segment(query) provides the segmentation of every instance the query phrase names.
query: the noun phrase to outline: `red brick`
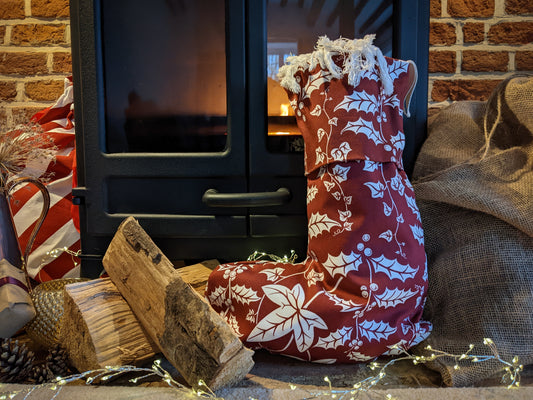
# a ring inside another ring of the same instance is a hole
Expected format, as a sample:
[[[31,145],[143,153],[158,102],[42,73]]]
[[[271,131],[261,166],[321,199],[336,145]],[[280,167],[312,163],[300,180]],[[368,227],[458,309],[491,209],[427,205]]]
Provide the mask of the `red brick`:
[[[451,81],[434,81],[431,97],[434,101],[441,101],[450,100],[454,101],[473,100],[486,101],[489,97],[495,88],[502,80],[453,80]]]
[[[63,52],[58,52],[53,54],[53,73],[72,73],[72,58],[71,53]]]
[[[508,70],[509,58],[508,52],[502,51],[494,52],[488,51],[464,50],[462,54],[462,59],[461,70],[466,71],[482,72],[499,71],[504,72]]]
[[[25,0],[1,0],[0,13],[0,19],[23,19],[25,16],[24,6]]]
[[[69,0],[31,0],[31,12],[33,17],[56,18],[69,17]]]
[[[25,92],[27,97],[32,100],[37,101],[54,101],[62,94],[64,85],[63,80],[45,80],[41,81],[35,81],[29,82],[25,84]]]
[[[428,71],[431,73],[455,73],[457,64],[456,59],[456,51],[430,51],[429,56]]]
[[[466,22],[463,27],[463,39],[464,43],[479,43],[483,42],[484,38],[484,23]]]
[[[17,95],[16,84],[15,82],[9,82],[3,81],[5,82],[0,82],[0,99],[3,101],[14,101]]]
[[[66,43],[65,38],[65,33],[66,25],[61,25],[28,24],[30,25],[17,25],[13,27],[11,38],[11,44],[18,46],[28,46],[51,45],[63,44]]]
[[[435,18],[441,17],[441,0],[431,0],[430,3],[430,17]]]
[[[494,0],[448,0],[448,4],[447,9],[450,16],[463,18],[470,17],[490,17],[494,15],[495,6],[494,4]]]
[[[47,58],[46,54],[42,53],[12,52],[0,52],[0,74],[9,75],[13,74],[24,75],[44,74],[48,72],[47,65]]]
[[[528,44],[533,42],[533,22],[527,21],[522,21],[518,22],[504,22],[497,24],[491,26],[488,33],[488,38],[490,43],[522,44]]]
[[[450,23],[444,23],[432,22],[430,24],[429,41],[430,45],[450,45],[456,43],[456,35],[455,26]]]
[[[521,71],[533,71],[533,51],[517,51],[515,56],[515,60],[516,70]]]
[[[505,0],[505,12],[508,14],[518,14],[516,15],[525,14],[533,14],[533,2],[530,0]]]
[[[431,99],[434,101],[444,101],[449,99],[450,93],[450,81],[438,81],[438,80],[433,82],[433,85],[431,93]]]

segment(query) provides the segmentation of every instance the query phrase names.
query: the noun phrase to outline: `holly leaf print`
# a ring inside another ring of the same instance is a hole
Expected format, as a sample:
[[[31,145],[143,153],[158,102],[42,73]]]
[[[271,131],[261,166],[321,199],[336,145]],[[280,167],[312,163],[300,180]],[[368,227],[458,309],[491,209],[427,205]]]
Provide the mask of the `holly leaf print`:
[[[339,184],[347,180],[347,175],[350,170],[350,167],[344,167],[340,165],[337,164],[332,170],[332,174]]]
[[[341,253],[337,256],[333,256],[329,254],[327,260],[323,264],[323,265],[331,276],[334,277],[338,274],[342,276],[347,276],[348,273],[352,271],[358,271],[358,267],[362,264],[362,259],[361,255],[354,252],[352,252],[349,254],[344,254],[341,250]]]
[[[316,160],[315,165],[322,163],[327,157],[327,154],[324,152],[322,150],[319,146],[316,150]]]
[[[226,297],[227,287],[217,286],[208,296],[209,302],[213,305],[215,305],[219,307],[223,307],[222,306],[226,300]]]
[[[415,239],[418,241],[419,245],[424,245],[424,235],[423,228],[417,225],[410,225],[411,230]]]
[[[387,230],[379,235],[379,238],[381,238],[385,240],[390,243],[391,242],[393,238],[393,234],[391,230]]]
[[[376,130],[373,125],[372,121],[368,121],[360,117],[357,121],[349,121],[341,132],[341,134],[347,131],[351,131],[356,134],[364,134],[368,139],[373,141],[377,145],[384,144],[385,140],[382,135],[380,131]]]
[[[340,200],[342,196],[340,192],[335,192],[332,194],[334,198],[338,201]]]
[[[420,220],[421,222],[421,218],[419,210],[414,197],[406,196],[405,196],[407,204],[413,213],[414,214],[415,214],[419,222]]]
[[[403,339],[398,342],[398,343],[392,345],[386,346],[390,349],[382,355],[390,355],[392,356],[401,355],[410,348],[409,342],[404,339]],[[406,334],[404,330],[404,334]]]
[[[384,211],[384,215],[386,216],[390,216],[392,212],[392,208],[385,202],[383,202]]]
[[[387,258],[382,254],[379,258],[369,258],[367,259],[369,263],[374,269],[375,273],[383,272],[391,279],[398,279],[404,282],[410,278],[414,278],[418,269],[413,268],[408,265],[404,265],[400,263],[395,259],[392,260]]]
[[[328,120],[328,124],[331,125],[337,126],[338,121],[338,117],[334,117]]]
[[[231,315],[226,317],[225,316],[225,320],[231,328],[234,333],[237,337],[241,337],[244,335],[240,332],[239,328],[240,328],[237,320],[235,316]]]
[[[252,323],[255,323],[256,321],[256,313],[254,309],[250,309],[248,312],[247,317],[246,315],[246,320]]]
[[[368,187],[371,191],[371,197],[374,198],[383,198],[385,189],[385,186],[381,183],[383,182],[368,182],[363,184]]]
[[[344,199],[345,204],[347,205],[351,205],[352,201],[352,196],[345,196]]]
[[[319,128],[317,132],[318,141],[321,141],[325,134],[326,136],[327,132],[322,128]]]
[[[392,80],[394,80],[398,78],[402,73],[404,73],[408,72],[408,62],[403,61],[399,60],[393,60],[392,64],[389,64],[388,67],[389,74]]]
[[[376,170],[377,170],[379,163],[374,161],[369,160],[365,160],[365,164],[364,165],[363,170],[369,172],[373,172]]]
[[[408,290],[392,289],[386,288],[384,292],[380,294],[375,294],[374,297],[378,306],[385,308],[395,307],[399,304],[403,304],[409,299],[416,295],[419,292]]]
[[[367,361],[375,358],[375,356],[368,356],[362,353],[361,353],[354,350],[347,353],[347,356],[350,360],[358,362],[365,362]]]
[[[359,332],[361,336],[366,337],[370,341],[375,340],[379,342],[382,340],[387,340],[390,335],[396,332],[397,328],[391,327],[388,323],[381,321],[373,321],[363,320],[358,326]]]
[[[253,290],[242,285],[234,285],[231,289],[231,297],[236,300],[242,304],[249,304],[255,301],[262,300],[257,296],[257,292]]]
[[[377,73],[376,72],[375,68],[371,68],[373,69],[367,69],[362,72],[360,76],[361,76],[361,79],[366,78],[370,80],[373,80],[377,82],[379,81],[379,77]]]
[[[322,84],[330,80],[331,73],[322,69],[321,68],[318,72],[310,76],[305,86],[303,91],[305,95],[301,99],[309,98],[310,96],[315,90],[319,89]]]
[[[327,325],[318,315],[304,307],[305,301],[305,294],[301,285],[297,284],[291,289],[281,285],[267,285],[263,287],[263,291],[268,298],[279,307],[260,320],[249,335],[246,341],[253,342],[263,342],[275,340],[292,332],[297,347],[300,352],[304,352],[309,349],[314,340],[314,329],[328,329]]]
[[[400,106],[400,102],[396,94],[393,94],[395,95],[386,98],[383,104],[385,105],[383,106],[389,106],[393,108],[399,108]]]
[[[344,162],[347,160],[347,156],[348,154],[351,150],[351,148],[347,142],[344,142],[337,148],[332,149],[331,154],[333,161],[339,161]]]
[[[307,200],[306,198],[307,204],[309,204],[313,201],[316,196],[317,192],[318,194],[318,190],[317,186],[313,185],[314,186],[309,187],[307,191]]]
[[[321,113],[322,109],[320,105],[316,105],[316,106],[310,113],[311,115],[316,116],[318,117]]]
[[[261,273],[265,274],[268,281],[275,282],[281,278],[284,271],[284,269],[280,267],[276,267],[278,268],[261,270],[260,273]]]
[[[310,219],[309,217],[308,230],[310,238],[316,237],[322,233],[330,230],[334,227],[340,227],[341,225],[340,223],[330,218],[325,214],[321,214],[319,212],[315,213],[312,213]]]
[[[346,342],[350,340],[353,329],[353,327],[343,327],[331,333],[326,337],[322,338],[318,338],[316,345],[313,347],[318,347],[326,349],[336,349],[337,347],[345,345]]]
[[[399,130],[397,136],[392,136],[390,140],[390,142],[394,148],[398,151],[402,151],[404,149],[405,143],[405,135],[400,131]]]
[[[352,300],[341,298],[334,294],[333,293],[325,292],[326,295],[333,301],[335,306],[339,306],[341,307],[341,311],[339,312],[354,312],[362,310],[366,305],[366,303],[362,304],[358,304],[352,301]]]
[[[352,92],[352,94],[345,96],[343,100],[335,107],[334,111],[337,111],[339,109],[343,109],[347,111],[353,110],[365,112],[374,114],[378,111],[379,107],[379,103],[377,99],[374,95],[370,94],[363,90],[361,91],[356,91]]]
[[[396,191],[402,196],[403,196],[405,188],[404,183],[403,185],[403,180],[400,174],[396,170],[396,174],[391,180],[391,188]]]

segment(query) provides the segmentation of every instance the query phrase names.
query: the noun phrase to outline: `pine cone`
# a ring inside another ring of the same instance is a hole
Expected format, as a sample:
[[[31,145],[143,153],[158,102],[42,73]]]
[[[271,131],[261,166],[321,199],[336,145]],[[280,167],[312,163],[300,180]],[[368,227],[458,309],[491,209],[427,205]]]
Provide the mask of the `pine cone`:
[[[48,357],[47,355],[46,360],[48,367],[55,376],[59,376],[64,377],[72,374],[73,372],[71,366],[69,357],[66,350],[58,345],[57,346],[49,350]]]
[[[19,345],[18,340],[5,339],[1,339],[0,352],[0,382],[5,383],[23,383],[27,377],[32,368],[35,357],[33,352],[28,350],[24,344]]]
[[[52,381],[55,377],[53,373],[50,369],[47,362],[44,361],[34,365],[30,372],[28,376],[28,380],[32,383],[36,384],[40,384]]]

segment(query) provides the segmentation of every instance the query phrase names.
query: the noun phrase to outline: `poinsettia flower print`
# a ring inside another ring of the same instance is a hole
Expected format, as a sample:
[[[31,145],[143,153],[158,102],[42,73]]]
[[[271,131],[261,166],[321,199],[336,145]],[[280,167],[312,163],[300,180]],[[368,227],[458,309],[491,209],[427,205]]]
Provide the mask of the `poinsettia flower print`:
[[[304,352],[310,348],[314,341],[315,336],[314,329],[329,329],[324,321],[315,313],[307,309],[305,303],[305,292],[303,288],[300,284],[296,284],[292,289],[281,285],[267,285],[262,288],[267,298],[279,306],[259,321],[250,334],[247,339],[248,342],[266,342],[279,339],[280,337],[291,334],[299,351]]]

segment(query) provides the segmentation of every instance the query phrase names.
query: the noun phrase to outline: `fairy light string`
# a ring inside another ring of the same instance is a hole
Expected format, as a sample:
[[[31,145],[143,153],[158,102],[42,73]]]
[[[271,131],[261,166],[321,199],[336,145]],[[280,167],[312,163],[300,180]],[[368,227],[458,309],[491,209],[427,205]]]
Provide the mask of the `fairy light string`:
[[[460,369],[463,362],[480,363],[491,361],[499,362],[502,366],[502,373],[501,382],[509,389],[518,389],[520,385],[521,372],[525,369],[516,355],[510,362],[502,359],[493,340],[489,338],[483,338],[483,344],[491,350],[492,355],[476,355],[472,354],[475,347],[472,343],[465,352],[460,354],[452,354],[426,345],[425,349],[430,355],[413,355],[399,345],[392,346],[391,350],[396,350],[399,356],[385,363],[371,362],[367,365],[370,370],[377,373],[355,383],[352,387],[336,389],[328,376],[323,377],[328,386],[326,390],[315,390],[303,389],[289,382],[289,389],[294,390],[302,390],[312,397],[303,397],[302,400],[319,397],[327,397],[338,400],[354,400],[364,393],[367,395],[374,394],[378,397],[393,400],[393,395],[375,391],[380,382],[387,376],[387,369],[398,362],[409,360],[415,365],[428,363],[440,358],[451,359],[455,361],[454,369]],[[225,400],[218,396],[201,380],[197,383],[196,388],[187,387],[176,381],[161,365],[161,361],[156,359],[151,368],[141,368],[129,365],[121,366],[110,366],[64,377],[57,377],[54,382],[36,385],[14,391],[2,392],[4,384],[0,384],[0,400],[14,399],[19,396],[24,400],[28,399],[35,390],[41,388],[47,388],[54,392],[50,400],[55,399],[65,385],[73,382],[85,380],[86,385],[105,383],[112,379],[128,373],[136,373],[141,375],[128,380],[134,384],[151,377],[158,377],[170,387],[176,390],[177,394],[185,395],[189,398],[219,400]],[[248,257],[248,261],[269,260],[293,264],[298,256],[292,249],[290,254],[282,257],[260,251],[256,251]],[[46,254],[41,261],[41,265],[46,264],[49,258],[56,258],[65,253],[70,254],[75,267],[79,264],[75,259],[80,257],[81,250],[74,252],[67,247],[53,249]],[[260,400],[250,396],[250,400]]]
[[[247,261],[255,261],[266,260],[285,263],[294,263],[298,256],[294,250],[290,250],[290,255],[285,255],[281,257],[274,254],[267,253],[255,250],[247,259]]]
[[[387,368],[401,361],[409,360],[415,365],[430,362],[440,358],[447,358],[455,361],[456,368],[461,368],[459,362],[481,363],[494,360],[502,364],[502,383],[506,385],[506,389],[518,389],[520,385],[520,377],[524,368],[516,355],[510,362],[502,359],[494,342],[489,338],[485,338],[482,343],[491,350],[492,355],[479,355],[471,354],[476,347],[471,344],[463,354],[451,354],[426,345],[425,349],[431,354],[427,356],[413,355],[406,350],[399,346],[392,347],[402,355],[385,363],[373,362],[368,364],[369,370],[378,372],[356,383],[352,387],[335,389],[329,377],[325,376],[324,380],[327,384],[328,388],[324,390],[316,390],[302,389],[293,384],[288,384],[291,390],[304,390],[308,395],[301,400],[320,397],[328,397],[338,400],[356,400],[363,394],[369,395],[373,394],[382,399],[393,400],[393,395],[377,392],[377,386],[387,375]],[[55,399],[62,387],[75,381],[84,380],[86,385],[103,383],[126,373],[137,373],[141,375],[128,380],[135,385],[140,381],[154,376],[158,377],[170,387],[176,390],[177,394],[187,395],[189,398],[219,400],[225,400],[216,395],[203,381],[199,381],[196,388],[189,388],[176,381],[161,365],[161,361],[156,359],[151,368],[141,368],[129,365],[123,366],[112,366],[84,372],[66,377],[57,377],[54,382],[37,385],[15,391],[3,392],[1,390],[4,385],[0,385],[0,400],[15,399],[18,395],[23,396],[22,400],[28,399],[37,388],[48,388],[54,392],[51,400]]]

